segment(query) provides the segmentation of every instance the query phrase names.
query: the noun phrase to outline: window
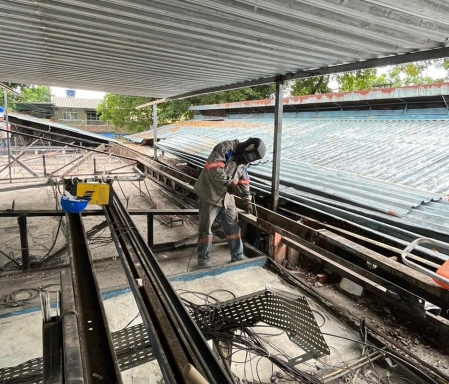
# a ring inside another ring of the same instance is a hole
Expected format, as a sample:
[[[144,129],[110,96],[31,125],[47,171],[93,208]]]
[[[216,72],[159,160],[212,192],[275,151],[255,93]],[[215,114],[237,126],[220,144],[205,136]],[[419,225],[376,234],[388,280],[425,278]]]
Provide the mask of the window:
[[[88,111],[86,112],[87,120],[91,120],[98,121],[100,120],[99,117],[96,112],[92,111]]]
[[[75,110],[63,110],[63,119],[66,120],[78,120],[78,112]]]

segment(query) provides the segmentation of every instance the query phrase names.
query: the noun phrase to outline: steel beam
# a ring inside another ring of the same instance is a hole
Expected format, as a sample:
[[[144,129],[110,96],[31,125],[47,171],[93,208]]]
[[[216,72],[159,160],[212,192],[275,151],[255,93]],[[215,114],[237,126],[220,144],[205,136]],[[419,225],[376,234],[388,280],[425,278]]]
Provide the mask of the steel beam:
[[[81,333],[85,368],[85,375],[86,383],[97,383],[101,382],[122,384],[122,380],[105,313],[97,280],[95,274],[92,259],[87,244],[87,239],[80,215],[67,215],[69,234],[69,250],[71,269],[75,295],[76,308],[78,315],[78,321]]]
[[[397,65],[410,62],[437,59],[449,56],[449,48],[445,47],[422,51],[362,61],[347,64],[337,65],[321,68],[300,71],[279,76],[272,76],[220,86],[193,91],[165,98],[164,101],[182,99],[205,94],[225,91],[273,83],[279,80],[286,81],[297,79],[302,79],[317,76],[321,76],[333,74],[392,65]]]
[[[282,138],[282,132],[283,110],[283,98],[284,86],[283,81],[276,81],[275,108],[274,134],[273,153],[272,181],[271,190],[271,202],[273,211],[277,211],[279,204],[280,169],[281,146]]]
[[[62,341],[63,357],[64,384],[82,384],[86,383],[83,372],[83,364],[82,349],[80,343],[81,338],[78,321],[78,313],[75,304],[75,299],[72,281],[72,276],[69,269],[61,271],[61,315],[63,342]]]
[[[66,214],[61,210],[2,210],[0,213],[0,218],[11,217],[18,217],[22,215],[29,217],[44,217],[63,216]],[[159,215],[176,215],[180,216],[185,215],[198,215],[198,209],[185,209],[169,208],[165,209],[164,208],[160,209],[136,210],[130,210],[127,212],[131,215],[136,215],[145,216],[151,214],[156,216]],[[102,216],[104,215],[103,211],[99,210],[88,210],[82,212],[82,216]]]
[[[69,169],[64,172],[61,176],[64,177],[80,166],[89,159],[90,159],[95,152],[94,151],[90,151],[90,152],[86,154],[75,163]],[[106,146],[105,144],[101,144],[95,149],[98,151],[104,152],[106,150]],[[63,168],[61,168],[56,171],[55,170],[52,174],[57,172],[58,171]]]
[[[142,317],[146,323],[147,329],[150,336],[156,357],[157,357],[167,383],[172,383],[175,375],[176,382],[184,383],[185,379],[182,374],[183,367],[192,363],[210,383],[229,383],[230,379],[224,371],[208,346],[203,336],[191,318],[171,285],[161,269],[149,247],[136,229],[133,222],[118,198],[114,194],[113,199],[113,205],[104,207],[105,213],[112,226],[111,231],[119,244],[117,248],[123,255],[121,259],[137,301],[143,309]]]

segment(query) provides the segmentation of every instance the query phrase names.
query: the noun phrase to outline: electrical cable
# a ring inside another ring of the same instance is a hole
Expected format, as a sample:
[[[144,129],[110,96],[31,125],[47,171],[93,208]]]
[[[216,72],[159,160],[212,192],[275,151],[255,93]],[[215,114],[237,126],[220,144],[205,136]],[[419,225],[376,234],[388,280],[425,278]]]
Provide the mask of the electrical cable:
[[[46,290],[48,287],[58,285],[60,284],[51,284],[38,288],[23,288],[15,290],[8,294],[4,295],[0,301],[0,305],[7,307],[17,307],[24,306],[28,304],[39,296],[41,292],[52,292]],[[28,295],[24,298],[18,298],[18,295],[24,295]]]
[[[318,314],[322,319],[323,321],[321,325],[318,325],[319,328],[321,328],[325,325],[326,321],[326,320],[323,314],[320,312],[316,310],[312,310],[314,309],[310,310],[314,313]]]
[[[245,352],[244,369],[244,377],[251,375],[254,382],[254,368],[251,362],[257,358],[266,358],[273,364],[279,367],[284,373],[300,382],[314,384],[322,383],[320,379],[289,365],[288,363],[289,357],[274,344],[263,338],[248,325],[247,326],[231,318],[227,318],[220,308],[221,301],[210,294],[207,294],[185,290],[180,290],[178,294],[193,318],[200,328],[206,339],[213,339],[225,342],[232,343],[234,350],[230,355],[231,360],[234,354],[242,351]],[[186,298],[185,296],[191,294],[206,304],[197,304]],[[249,363],[250,365],[248,373],[245,365]],[[275,354],[269,351],[268,347],[276,352]],[[256,376],[258,373],[258,365],[256,365]],[[222,290],[217,290],[210,293],[217,292]],[[250,354],[256,355],[251,358]]]
[[[394,358],[401,361],[401,363],[405,364],[415,370],[416,370],[426,377],[430,380],[432,381],[432,383],[438,384],[436,381],[429,376],[423,371],[407,361],[403,359],[398,355],[390,351],[385,350],[383,352],[390,355]],[[361,341],[346,337],[338,335],[327,333],[322,332],[323,335],[334,337],[354,342],[363,345],[369,346],[369,347],[377,350],[381,350],[381,348],[379,348],[368,343],[366,343]]]
[[[119,331],[123,331],[125,329],[130,326],[130,324],[140,316],[140,311],[129,323],[119,330]]]

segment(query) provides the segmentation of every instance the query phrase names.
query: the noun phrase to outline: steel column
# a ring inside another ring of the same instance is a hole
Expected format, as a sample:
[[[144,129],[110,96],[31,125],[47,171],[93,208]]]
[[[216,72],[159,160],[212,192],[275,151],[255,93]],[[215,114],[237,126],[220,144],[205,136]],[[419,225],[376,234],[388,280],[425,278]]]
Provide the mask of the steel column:
[[[27,219],[25,215],[19,215],[18,220],[20,235],[21,248],[22,256],[22,270],[25,271],[30,269],[29,248],[28,248],[27,225]]]
[[[154,156],[154,160],[157,161],[157,106],[155,103],[153,106],[153,140]]]
[[[42,155],[43,163],[43,168],[44,176],[47,176],[46,161],[46,155],[44,154]]]
[[[7,136],[7,142],[6,140],[8,154],[9,172],[9,179],[10,183],[12,182],[11,165],[11,161],[10,140],[10,132],[8,128],[9,127],[8,108],[7,92],[6,88],[3,88],[4,102],[4,106],[5,116],[4,116],[6,124]]]
[[[272,181],[271,194],[272,200],[271,202],[273,211],[277,211],[279,204],[279,196],[280,174],[280,161],[281,151],[282,131],[283,109],[283,99],[284,85],[283,81],[276,81],[275,108],[274,134],[273,153],[273,158]]]

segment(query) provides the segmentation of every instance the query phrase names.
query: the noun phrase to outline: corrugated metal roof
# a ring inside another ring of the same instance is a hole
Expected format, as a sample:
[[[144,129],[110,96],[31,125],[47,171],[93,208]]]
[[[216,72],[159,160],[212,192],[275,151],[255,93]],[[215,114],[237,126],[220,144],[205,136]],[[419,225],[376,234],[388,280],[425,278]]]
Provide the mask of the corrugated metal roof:
[[[407,224],[414,227],[429,229],[449,236],[449,204],[441,200],[441,195],[413,189],[405,186],[386,182],[332,169],[290,160],[283,157],[281,161],[280,180],[280,196],[293,203],[297,202],[308,205],[313,201],[321,204],[319,209],[330,209],[334,207],[348,213],[349,217],[353,214],[384,221],[388,223],[398,223]],[[200,133],[193,135],[179,132],[162,141],[159,147],[186,160],[192,164],[202,167],[211,150],[219,140],[205,137]],[[271,189],[271,173],[272,165],[271,160],[250,165],[249,170],[253,188],[269,193]]]
[[[282,159],[344,171],[376,179],[399,184],[435,193],[449,194],[449,120],[321,120],[285,118],[283,124]],[[219,142],[231,138],[243,140],[249,137],[261,137],[267,145],[269,158],[271,158],[273,139],[273,120],[252,118],[250,119],[235,119],[223,121],[188,121],[175,124],[166,129],[162,128],[159,137],[167,137],[171,140],[165,140],[160,144],[165,147],[169,145],[183,149],[187,142],[193,146],[200,137],[205,137]],[[207,149],[202,155],[207,156]]]
[[[57,97],[53,97],[52,100],[56,108],[62,108],[85,109],[91,109],[95,110],[102,101],[101,99],[91,99],[77,98]]]
[[[281,162],[281,192],[286,191],[291,187],[323,196],[352,203],[395,216],[402,216],[406,214],[414,207],[418,206],[424,202],[441,199],[441,195],[411,189],[400,185],[382,182],[378,180],[370,179],[345,172],[341,172],[330,169],[291,160],[283,156]],[[159,147],[184,158],[194,164],[202,166],[213,148],[220,140],[197,135],[185,134],[176,134],[161,142]],[[261,185],[266,184],[268,191],[271,184],[272,166],[271,161],[250,166],[249,173],[257,179]]]
[[[19,83],[70,87],[74,89],[91,89],[124,94],[161,97],[301,71],[314,74],[317,68],[327,68],[346,63],[359,63],[361,67],[368,65],[365,60],[395,56],[407,59],[404,54],[447,47],[449,35],[449,7],[432,0],[254,0],[240,1],[218,0],[148,0],[144,1],[88,0],[3,0],[0,12],[1,18],[2,54],[0,58],[0,71],[3,81]],[[436,55],[444,56],[447,51],[443,50]]]
[[[19,119],[23,121],[37,123],[49,128],[56,128],[66,132],[66,134],[70,135],[70,133],[75,133],[81,137],[85,137],[88,139],[96,139],[96,141],[100,141],[102,143],[113,142],[117,142],[116,140],[107,138],[107,137],[69,126],[63,124],[57,123],[31,116],[17,113],[13,112],[9,112],[8,115],[15,118]]]
[[[294,96],[283,98],[283,105],[304,105],[311,104],[334,103],[390,99],[397,99],[415,97],[421,97],[449,95],[449,83],[419,85],[406,87],[388,88],[384,88],[358,91],[308,95],[304,96]],[[270,106],[274,107],[275,103],[275,99],[265,99],[263,100],[257,100],[227,103],[206,105],[192,106],[189,109],[193,111],[201,111],[226,109],[253,108],[266,107]]]

